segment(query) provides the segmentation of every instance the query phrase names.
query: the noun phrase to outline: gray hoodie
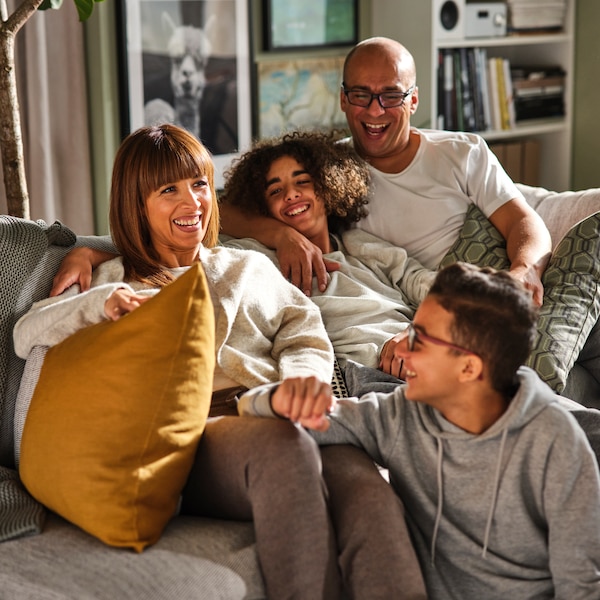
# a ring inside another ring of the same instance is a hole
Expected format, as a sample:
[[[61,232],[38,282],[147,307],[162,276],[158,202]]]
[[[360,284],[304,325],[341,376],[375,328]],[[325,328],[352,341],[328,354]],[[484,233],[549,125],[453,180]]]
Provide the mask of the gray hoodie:
[[[596,459],[580,426],[558,403],[558,398],[529,368],[519,370],[521,384],[507,411],[493,426],[480,435],[470,434],[448,422],[438,411],[426,405],[405,400],[403,385],[391,394],[368,394],[359,399],[340,400],[331,417],[331,427],[326,433],[312,432],[319,444],[348,443],[363,447],[376,462],[389,470],[390,482],[404,503],[408,522],[431,600],[521,600],[555,598],[567,600],[600,599],[600,481]],[[258,395],[244,399],[239,411],[248,414],[268,414]]]

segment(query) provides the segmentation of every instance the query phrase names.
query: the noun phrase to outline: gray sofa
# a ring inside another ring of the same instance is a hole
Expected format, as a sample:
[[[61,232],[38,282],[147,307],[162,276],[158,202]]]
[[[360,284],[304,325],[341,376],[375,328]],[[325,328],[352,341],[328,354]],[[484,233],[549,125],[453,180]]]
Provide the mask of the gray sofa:
[[[72,232],[58,223],[51,225],[2,216],[0,222],[0,538],[0,600],[91,599],[122,600],[209,599],[264,598],[265,594],[255,550],[252,523],[226,522],[199,518],[177,517],[170,522],[158,543],[141,553],[109,547],[37,504],[23,489],[14,470],[13,429],[15,401],[24,363],[14,355],[11,334],[14,323],[28,309],[32,302],[47,296],[54,274],[61,259],[74,244],[104,246],[104,238],[76,238]],[[556,243],[571,223],[600,210],[600,189],[575,193],[555,194],[542,189],[522,186],[522,191],[547,222]],[[600,406],[600,386],[584,367],[576,365],[571,372],[565,395],[590,406]]]

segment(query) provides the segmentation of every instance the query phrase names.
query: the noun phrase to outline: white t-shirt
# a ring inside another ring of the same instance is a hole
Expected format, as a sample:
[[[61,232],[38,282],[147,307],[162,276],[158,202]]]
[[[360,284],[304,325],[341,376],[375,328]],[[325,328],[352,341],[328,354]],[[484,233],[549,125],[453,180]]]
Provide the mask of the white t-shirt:
[[[509,200],[523,197],[482,138],[475,134],[468,133],[413,129],[421,138],[419,148],[411,164],[399,174],[387,174],[371,167],[373,192],[372,199],[368,206],[369,214],[358,223],[358,227],[407,250],[408,254],[429,268],[435,269],[455,241],[462,226],[470,203],[476,204],[488,217]]]

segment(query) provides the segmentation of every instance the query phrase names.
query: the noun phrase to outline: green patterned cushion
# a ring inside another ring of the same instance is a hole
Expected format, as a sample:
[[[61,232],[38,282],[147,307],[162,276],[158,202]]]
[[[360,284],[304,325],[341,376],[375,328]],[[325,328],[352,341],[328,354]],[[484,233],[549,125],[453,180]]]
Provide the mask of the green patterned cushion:
[[[440,268],[456,262],[465,262],[482,266],[492,267],[499,270],[509,269],[510,263],[506,251],[506,245],[503,237],[476,205],[471,204],[467,212],[464,224],[457,240],[440,263]]]
[[[540,377],[558,393],[563,392],[567,377],[600,314],[599,282],[600,278],[600,213],[595,213],[573,226],[555,248],[547,268],[542,277],[544,288],[544,301],[539,313],[538,336],[532,353],[527,364],[536,370]],[[502,269],[508,268],[509,264],[505,249],[505,242],[501,235],[477,207],[473,204],[468,211],[465,223],[457,241],[442,261],[441,266],[460,261]]]

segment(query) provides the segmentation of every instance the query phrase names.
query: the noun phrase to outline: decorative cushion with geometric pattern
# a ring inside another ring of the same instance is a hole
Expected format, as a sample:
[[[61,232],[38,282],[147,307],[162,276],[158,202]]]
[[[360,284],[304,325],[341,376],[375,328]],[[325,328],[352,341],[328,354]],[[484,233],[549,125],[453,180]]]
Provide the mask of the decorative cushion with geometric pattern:
[[[503,237],[482,212],[475,204],[471,204],[467,212],[464,224],[455,243],[440,263],[439,269],[456,262],[464,262],[481,266],[486,266],[501,270],[509,269],[510,265],[506,250],[506,243]]]
[[[596,213],[574,225],[555,248],[542,278],[544,289],[544,301],[539,313],[538,335],[527,365],[536,370],[542,380],[559,393],[564,389],[568,375],[600,314],[600,213]],[[498,231],[475,205],[471,205],[458,239],[442,261],[440,267],[459,261],[502,269],[509,268],[505,242]]]

